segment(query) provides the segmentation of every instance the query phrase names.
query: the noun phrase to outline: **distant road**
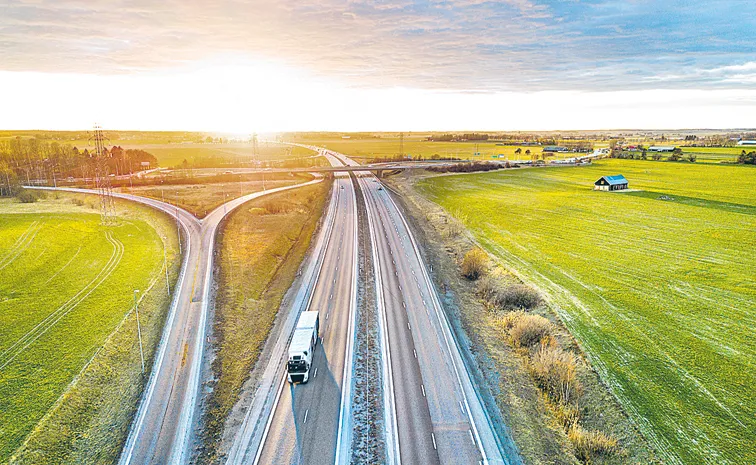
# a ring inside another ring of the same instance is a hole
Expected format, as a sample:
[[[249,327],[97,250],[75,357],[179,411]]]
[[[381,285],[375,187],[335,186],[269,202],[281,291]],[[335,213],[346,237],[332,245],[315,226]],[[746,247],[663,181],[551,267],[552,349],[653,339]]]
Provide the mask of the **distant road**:
[[[149,379],[119,461],[121,465],[136,464],[182,464],[187,462],[191,455],[189,448],[196,421],[201,364],[206,336],[208,298],[212,281],[213,251],[217,227],[225,215],[246,202],[262,196],[320,182],[322,178],[305,183],[252,193],[225,203],[200,220],[181,208],[153,199],[127,194],[113,193],[114,197],[142,203],[162,211],[176,218],[183,231],[184,260],[171,305]],[[68,188],[56,189],[80,193],[97,194],[96,190]],[[51,190],[56,188],[37,188]]]

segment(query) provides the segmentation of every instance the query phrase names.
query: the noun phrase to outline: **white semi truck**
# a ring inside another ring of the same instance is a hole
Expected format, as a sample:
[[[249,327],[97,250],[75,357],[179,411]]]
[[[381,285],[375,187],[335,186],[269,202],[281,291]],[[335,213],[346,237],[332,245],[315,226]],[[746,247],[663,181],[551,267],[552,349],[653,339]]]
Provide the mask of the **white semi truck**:
[[[287,368],[288,374],[288,382],[293,383],[298,382],[303,383],[307,383],[309,379],[309,374],[313,358],[313,354],[319,338],[319,315],[317,311],[304,311],[299,317],[289,349]]]

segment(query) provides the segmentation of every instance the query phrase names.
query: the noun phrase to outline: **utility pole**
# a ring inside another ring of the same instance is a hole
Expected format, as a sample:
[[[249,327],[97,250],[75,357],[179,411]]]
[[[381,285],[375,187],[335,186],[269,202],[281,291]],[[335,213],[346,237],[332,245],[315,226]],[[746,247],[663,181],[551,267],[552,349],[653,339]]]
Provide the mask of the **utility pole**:
[[[164,265],[166,284],[167,292],[170,297],[170,289],[168,275],[167,263],[166,250],[166,244],[167,238],[163,236]]]
[[[137,295],[140,291],[136,289],[134,291],[134,304],[136,315],[138,331],[139,344],[140,350],[141,362],[142,370],[142,374],[144,374],[145,368],[143,349],[141,330],[139,315],[138,310]]]
[[[404,158],[404,133],[402,132],[400,133],[400,137],[399,154],[400,158]]]

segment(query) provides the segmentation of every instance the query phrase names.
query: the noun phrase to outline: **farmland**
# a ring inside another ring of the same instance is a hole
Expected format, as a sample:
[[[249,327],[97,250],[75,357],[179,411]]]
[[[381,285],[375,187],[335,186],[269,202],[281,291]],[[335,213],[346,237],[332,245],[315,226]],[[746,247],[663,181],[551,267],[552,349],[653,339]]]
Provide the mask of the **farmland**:
[[[410,155],[414,158],[421,157],[428,159],[433,157],[444,158],[450,157],[463,159],[486,160],[503,157],[510,160],[531,158],[525,153],[528,149],[532,153],[541,157],[543,146],[505,145],[499,141],[482,141],[446,142],[426,141],[426,134],[405,136],[402,146],[396,134],[383,133],[378,137],[341,139],[336,137],[308,138],[307,143],[323,146],[352,156],[362,162],[369,162],[375,159],[396,157],[402,148],[405,155]],[[680,144],[684,155],[695,154],[700,162],[714,163],[735,161],[739,153],[745,148],[748,152],[748,147],[688,147]],[[602,140],[591,140],[595,148],[608,147],[610,141]],[[573,157],[575,153],[557,153],[550,160],[555,160]],[[663,144],[650,141],[642,141],[645,146]],[[514,152],[518,149],[522,151],[518,154]],[[673,140],[669,145],[676,145]]]
[[[167,167],[181,166],[184,160],[192,166],[238,166],[250,163],[254,161],[265,161],[270,163],[297,162],[297,166],[310,166],[317,165],[319,161],[314,152],[298,147],[291,148],[282,145],[260,143],[255,151],[250,143],[198,144],[140,144],[135,145],[124,143],[123,148],[141,149],[153,154],[158,160],[160,166]]]
[[[225,182],[167,185],[153,185],[119,189],[121,192],[148,197],[178,205],[201,219],[215,208],[227,201],[250,193],[295,184],[312,178],[308,175],[289,176],[280,174],[266,181],[256,180],[251,181],[247,180]]]
[[[26,438],[27,444],[17,453],[16,460],[21,463],[58,463],[62,460],[92,463],[111,460],[118,451],[136,404],[143,380],[139,370],[139,357],[133,309],[134,288],[140,290],[142,328],[147,356],[151,355],[159,334],[168,300],[165,287],[163,249],[165,241],[171,281],[177,272],[173,259],[176,254],[175,226],[147,208],[118,204],[119,222],[107,227],[100,224],[97,199],[79,195],[56,196],[33,204],[18,204],[9,199],[0,200],[0,327],[4,328],[0,334],[0,462],[6,462]]]
[[[529,146],[497,145],[501,142],[441,142],[425,141],[426,135],[421,136],[405,136],[403,143],[403,154],[415,157],[431,158],[435,156],[442,158],[451,157],[465,159],[475,159],[488,160],[494,155],[503,155],[509,159],[524,158],[529,158],[523,153],[527,150],[539,154],[543,151],[541,146]],[[376,158],[394,157],[400,153],[400,141],[397,136],[387,134],[379,138],[361,138],[343,139],[339,138],[319,139],[307,139],[307,143],[322,146],[349,155],[362,162],[368,162]],[[515,153],[516,148],[521,148],[522,152],[519,156]],[[473,155],[477,151],[481,155]]]
[[[747,464],[756,462],[756,448],[751,440],[756,424],[756,346],[749,332],[756,321],[756,196],[756,169],[742,166],[702,165],[626,160],[605,160],[588,167],[532,169],[472,175],[439,176],[420,181],[418,189],[464,222],[480,243],[514,273],[542,290],[622,404],[667,463]],[[635,192],[611,193],[591,191],[592,183],[602,175],[624,173]]]

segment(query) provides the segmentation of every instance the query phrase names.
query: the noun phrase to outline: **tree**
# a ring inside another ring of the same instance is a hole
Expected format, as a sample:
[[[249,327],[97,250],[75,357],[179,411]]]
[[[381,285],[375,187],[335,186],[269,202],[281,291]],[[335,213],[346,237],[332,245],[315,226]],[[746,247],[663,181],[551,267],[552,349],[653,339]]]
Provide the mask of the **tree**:
[[[463,276],[471,280],[476,280],[484,274],[486,270],[488,262],[488,256],[484,251],[476,247],[467,252],[464,257],[462,262],[461,269]]]
[[[679,147],[675,147],[672,152],[668,159],[670,161],[678,161],[682,160],[682,151]]]
[[[752,151],[748,153],[746,153],[744,149],[738,158],[738,163],[743,164],[747,164],[756,165],[756,151]]]
[[[687,157],[688,161],[692,163],[696,162],[697,158],[697,157],[695,154],[691,153],[689,153]]]
[[[522,153],[522,149],[519,147],[513,152],[517,155],[520,155]]]
[[[658,152],[656,152],[652,155],[652,159],[655,161],[659,161],[662,160],[662,154]]]
[[[643,149],[641,155],[641,159],[643,160],[647,160],[647,153],[646,149]]]

